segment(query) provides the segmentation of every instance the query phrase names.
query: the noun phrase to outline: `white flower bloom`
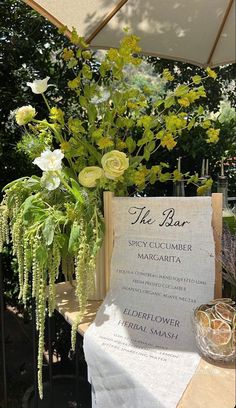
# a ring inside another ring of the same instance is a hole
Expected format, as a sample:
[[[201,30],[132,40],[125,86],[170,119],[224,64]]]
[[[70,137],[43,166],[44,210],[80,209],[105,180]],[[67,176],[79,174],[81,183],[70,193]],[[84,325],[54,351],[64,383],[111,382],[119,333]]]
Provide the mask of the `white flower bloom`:
[[[218,112],[210,112],[209,116],[208,116],[210,120],[215,121],[217,120],[220,114],[219,110]]]
[[[41,156],[36,158],[33,162],[33,164],[37,165],[41,170],[46,171],[56,171],[61,170],[62,166],[61,162],[64,156],[60,149],[57,149],[53,151],[53,152],[48,149],[41,153]]]
[[[26,124],[32,120],[35,117],[36,113],[35,108],[34,108],[30,105],[26,106],[23,106],[16,110],[15,113],[15,119],[18,125],[21,126]]]
[[[43,176],[41,178],[41,183],[42,187],[46,188],[47,190],[52,191],[58,188],[60,184],[60,179],[55,172],[51,171],[46,171],[48,172],[43,172]]]
[[[51,77],[47,77],[41,80],[34,80],[32,83],[28,82],[27,81],[27,86],[31,87],[33,93],[37,94],[41,94],[45,92],[47,90],[48,86],[48,81],[50,78]]]

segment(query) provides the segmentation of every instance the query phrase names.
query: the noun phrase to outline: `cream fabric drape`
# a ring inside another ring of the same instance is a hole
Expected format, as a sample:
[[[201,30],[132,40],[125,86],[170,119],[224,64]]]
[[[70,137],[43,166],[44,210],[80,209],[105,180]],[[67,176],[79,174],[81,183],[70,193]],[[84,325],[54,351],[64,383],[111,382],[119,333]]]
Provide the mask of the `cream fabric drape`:
[[[132,32],[141,38],[141,45],[144,53],[165,58],[189,62],[201,66],[216,66],[235,62],[235,0],[121,0],[89,0],[23,0],[29,5],[53,22],[56,26],[67,25],[70,31],[73,25],[80,34],[88,40],[92,47],[105,49],[118,46],[119,42],[123,35],[123,29],[128,26]]]

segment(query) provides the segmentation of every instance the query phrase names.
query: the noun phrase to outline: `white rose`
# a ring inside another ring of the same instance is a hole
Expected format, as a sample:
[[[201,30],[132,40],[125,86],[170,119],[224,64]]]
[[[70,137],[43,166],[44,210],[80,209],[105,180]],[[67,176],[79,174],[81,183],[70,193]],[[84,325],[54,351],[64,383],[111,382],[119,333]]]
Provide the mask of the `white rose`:
[[[105,173],[105,176],[109,179],[113,180],[122,176],[124,172],[129,166],[129,160],[126,155],[125,153],[115,150],[114,150],[107,153],[102,157],[101,162],[103,168]]]
[[[41,156],[36,158],[33,162],[33,164],[37,165],[41,170],[46,171],[56,171],[61,170],[62,166],[61,162],[64,156],[60,149],[57,149],[53,151],[53,152],[48,149],[41,153]]]
[[[90,167],[85,167],[79,174],[78,178],[81,185],[85,187],[91,188],[96,187],[96,184],[97,180],[101,178],[103,174],[103,170],[100,167],[96,166],[88,166]]]
[[[28,82],[27,81],[27,86],[31,87],[33,93],[37,94],[41,94],[45,92],[47,90],[48,86],[48,81],[50,78],[51,77],[47,77],[41,80],[34,80],[32,83]]]
[[[15,116],[16,121],[19,126],[25,125],[26,124],[32,120],[35,117],[36,113],[35,108],[34,108],[30,105],[26,106],[23,106],[16,111]]]
[[[52,191],[58,188],[60,184],[60,179],[55,172],[51,171],[46,171],[48,172],[43,172],[43,176],[41,178],[41,185],[47,189],[47,190]]]

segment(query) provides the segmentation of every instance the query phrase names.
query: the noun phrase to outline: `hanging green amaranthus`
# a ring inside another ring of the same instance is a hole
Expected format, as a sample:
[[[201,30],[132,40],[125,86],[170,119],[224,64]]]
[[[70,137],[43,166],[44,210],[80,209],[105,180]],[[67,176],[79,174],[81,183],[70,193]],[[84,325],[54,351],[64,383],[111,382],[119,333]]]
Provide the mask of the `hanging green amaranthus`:
[[[19,296],[26,305],[28,297],[34,298],[36,305],[36,324],[39,335],[38,358],[38,365],[39,375],[38,379],[40,396],[42,397],[42,366],[44,346],[44,333],[47,302],[50,317],[55,309],[56,299],[55,284],[62,264],[64,273],[68,280],[72,281],[74,274],[76,279],[76,293],[80,306],[80,318],[84,313],[88,296],[94,288],[94,275],[96,255],[101,245],[103,234],[103,218],[97,206],[101,206],[99,197],[87,193],[83,194],[83,202],[79,203],[64,189],[57,193],[41,191],[40,179],[35,177],[30,178],[26,177],[10,184],[4,188],[5,196],[0,208],[0,251],[5,243],[9,243],[11,235],[14,254],[17,258],[18,264],[20,291]],[[74,338],[78,326],[74,325],[72,338]]]

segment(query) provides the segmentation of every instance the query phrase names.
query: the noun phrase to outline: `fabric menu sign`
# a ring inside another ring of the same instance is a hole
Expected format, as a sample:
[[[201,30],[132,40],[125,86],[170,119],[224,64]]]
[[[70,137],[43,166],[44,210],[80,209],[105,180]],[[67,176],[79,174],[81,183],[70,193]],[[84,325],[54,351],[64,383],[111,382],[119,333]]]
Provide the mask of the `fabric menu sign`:
[[[86,332],[84,340],[84,348],[90,376],[94,391],[94,407],[101,408],[175,408],[195,371],[200,359],[196,352],[191,320],[193,309],[200,304],[208,301],[214,297],[215,269],[214,241],[211,222],[212,216],[211,197],[172,198],[113,198],[114,246],[112,261],[111,288],[96,316],[95,321]]]

